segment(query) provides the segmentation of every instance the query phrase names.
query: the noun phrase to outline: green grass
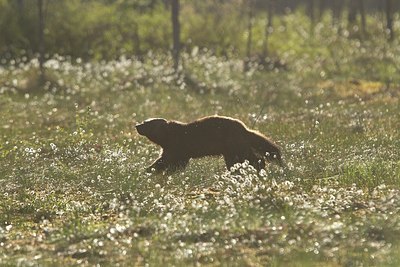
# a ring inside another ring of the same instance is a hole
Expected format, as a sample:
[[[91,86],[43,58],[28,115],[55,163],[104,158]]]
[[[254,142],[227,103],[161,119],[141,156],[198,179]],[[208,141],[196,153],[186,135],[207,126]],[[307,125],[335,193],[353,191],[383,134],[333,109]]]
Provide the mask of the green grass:
[[[400,114],[398,77],[390,75],[392,68],[400,63],[397,43],[389,45],[378,37],[360,44],[364,49],[354,49],[355,40],[342,37],[327,39],[324,31],[305,44],[319,49],[302,48],[304,40],[293,53],[281,53],[289,65],[287,70],[263,71],[256,66],[247,73],[243,73],[241,60],[224,60],[208,54],[184,55],[186,75],[178,77],[173,74],[171,59],[166,56],[148,56],[144,62],[128,59],[98,63],[78,63],[56,57],[47,62],[47,83],[38,89],[36,62],[18,63],[0,69],[0,230],[0,265],[117,265],[172,265],[183,266],[195,264],[234,266],[395,266],[399,265],[400,213]],[[281,146],[287,166],[284,170],[272,165],[259,174],[245,164],[232,173],[226,171],[222,158],[206,158],[190,162],[187,170],[169,175],[148,175],[143,171],[158,155],[160,149],[135,132],[133,124],[149,117],[159,117],[187,121],[215,113],[241,119],[248,125],[268,135]],[[332,57],[326,49],[338,44],[342,49]],[[381,59],[389,56],[394,65],[384,65]],[[288,16],[287,24],[293,28],[294,18]],[[375,47],[386,47],[380,53]]]

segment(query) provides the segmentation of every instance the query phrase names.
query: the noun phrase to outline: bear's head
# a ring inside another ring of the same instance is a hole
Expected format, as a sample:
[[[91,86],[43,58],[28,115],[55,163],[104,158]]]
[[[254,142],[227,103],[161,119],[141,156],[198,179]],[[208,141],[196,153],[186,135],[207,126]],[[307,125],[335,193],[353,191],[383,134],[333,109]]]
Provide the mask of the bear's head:
[[[145,121],[135,126],[137,131],[140,135],[146,136],[149,140],[161,146],[165,146],[168,139],[168,121],[164,119],[160,118],[154,118],[146,120]]]

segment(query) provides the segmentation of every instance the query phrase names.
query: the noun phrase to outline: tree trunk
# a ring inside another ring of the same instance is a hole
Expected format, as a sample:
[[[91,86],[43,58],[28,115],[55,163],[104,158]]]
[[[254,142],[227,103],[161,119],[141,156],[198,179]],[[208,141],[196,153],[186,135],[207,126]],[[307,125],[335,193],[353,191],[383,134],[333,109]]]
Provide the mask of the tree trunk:
[[[19,27],[24,35],[25,35],[24,28],[25,30],[25,17],[26,17],[24,13],[25,13],[24,2],[23,0],[19,0],[17,1],[18,15],[18,19]]]
[[[357,17],[357,3],[353,0],[349,0],[349,5],[348,22],[350,27],[354,25],[356,23]]]
[[[335,26],[337,25],[339,28],[339,33],[341,30],[341,22],[343,7],[343,0],[336,0],[333,2],[332,17],[332,25]]]
[[[263,53],[262,55],[263,59],[261,60],[265,60],[268,55],[269,57],[268,41],[269,37],[273,30],[272,19],[273,21],[273,6],[272,1],[274,0],[268,0],[267,15],[267,22],[265,30],[264,42],[263,47]]]
[[[394,37],[393,24],[393,1],[391,0],[386,0],[386,13],[387,29],[389,33],[389,41],[393,41],[395,36]]]
[[[38,4],[39,28],[39,42],[38,46],[39,54],[39,58],[40,78],[40,83],[44,82],[44,78],[45,74],[44,65],[45,58],[44,55],[45,51],[44,38],[44,21],[43,4],[43,0],[38,0],[37,4]]]
[[[318,21],[321,21],[323,17],[323,16],[326,6],[327,2],[326,4],[325,0],[321,0],[319,1],[318,14]]]
[[[363,38],[365,38],[366,32],[366,20],[365,11],[364,0],[359,0],[359,9],[361,17],[361,30]]]
[[[143,54],[141,48],[141,42],[139,32],[139,24],[136,22],[134,22],[133,25],[133,30],[132,37],[134,45],[134,52],[140,61],[143,61]]]
[[[179,68],[180,47],[180,31],[179,12],[180,8],[179,4],[179,0],[172,0],[171,11],[171,15],[173,31],[173,44],[172,53],[174,64],[174,68],[175,72],[177,72]]]
[[[24,10],[24,0],[19,0],[17,1],[18,9],[19,13],[22,14]]]
[[[308,11],[310,19],[310,35],[312,36],[314,35],[315,21],[315,0],[309,0],[309,9]]]
[[[249,66],[251,54],[252,46],[252,38],[253,18],[253,0],[249,0],[248,9],[248,23],[247,27],[248,35],[246,49],[246,58],[244,62],[244,70],[247,71],[249,70]]]

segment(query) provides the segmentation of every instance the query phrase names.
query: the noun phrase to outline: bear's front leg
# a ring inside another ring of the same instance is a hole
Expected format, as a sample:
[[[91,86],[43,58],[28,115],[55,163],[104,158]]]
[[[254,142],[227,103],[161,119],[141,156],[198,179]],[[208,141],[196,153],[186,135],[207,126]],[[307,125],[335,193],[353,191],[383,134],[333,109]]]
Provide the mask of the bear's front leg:
[[[147,168],[146,167],[146,172],[150,173],[154,171],[157,172],[161,172],[167,169],[168,165],[165,157],[161,156],[161,157],[157,159],[154,163]]]
[[[161,157],[156,160],[153,164],[146,169],[147,172],[151,172],[155,169],[155,172],[162,172],[166,170],[173,172],[174,171],[185,168],[189,161],[189,159],[188,158],[173,156],[164,152],[161,156]]]

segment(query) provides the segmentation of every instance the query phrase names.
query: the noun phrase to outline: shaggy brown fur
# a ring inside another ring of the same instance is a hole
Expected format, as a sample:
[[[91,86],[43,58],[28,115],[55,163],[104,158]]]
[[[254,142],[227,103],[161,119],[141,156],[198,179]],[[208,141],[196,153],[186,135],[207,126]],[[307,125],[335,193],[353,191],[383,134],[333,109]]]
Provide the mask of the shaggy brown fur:
[[[255,131],[249,129],[239,120],[227,117],[217,116],[210,116],[202,118],[190,123],[183,123],[175,121],[168,121],[161,118],[149,119],[135,126],[139,134],[145,136],[151,141],[161,146],[163,150],[160,157],[146,170],[149,171],[154,169],[158,172],[166,170],[174,170],[186,167],[190,158],[221,155],[223,156],[228,170],[236,163],[241,163],[248,159],[250,164],[258,170],[265,168],[265,159],[269,162],[274,162],[282,165],[281,153],[279,147],[263,135]]]

